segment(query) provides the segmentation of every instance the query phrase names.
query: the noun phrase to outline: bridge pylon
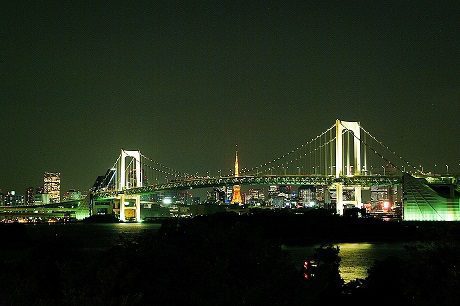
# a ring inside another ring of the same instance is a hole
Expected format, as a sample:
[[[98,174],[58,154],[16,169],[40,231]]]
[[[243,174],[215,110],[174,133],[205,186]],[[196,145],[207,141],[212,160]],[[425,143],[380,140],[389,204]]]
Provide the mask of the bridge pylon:
[[[138,150],[123,150],[122,148],[121,152],[118,171],[119,175],[117,176],[118,180],[117,184],[119,192],[129,188],[137,188],[143,186],[142,177],[142,173],[141,152]],[[120,210],[119,217],[121,221],[134,220],[140,223],[140,195],[127,195],[123,193],[118,196],[119,200],[119,208]],[[127,162],[127,158],[131,158],[128,164]]]
[[[359,122],[344,121],[337,119],[336,122],[336,147],[335,151],[336,167],[335,177],[338,178],[345,176],[350,176],[361,175],[361,130]],[[338,182],[336,185],[336,210],[338,214],[343,215],[344,204],[352,204],[360,208],[362,207],[361,186],[354,186],[354,191],[355,199],[351,201],[344,201],[343,196],[343,191],[344,187],[343,184]],[[351,141],[353,144],[353,153],[350,149],[350,134],[351,136]],[[346,146],[344,146],[344,138],[346,134]],[[350,161],[353,156],[353,165]],[[366,166],[366,161],[363,162]],[[344,155],[344,148],[346,149]]]

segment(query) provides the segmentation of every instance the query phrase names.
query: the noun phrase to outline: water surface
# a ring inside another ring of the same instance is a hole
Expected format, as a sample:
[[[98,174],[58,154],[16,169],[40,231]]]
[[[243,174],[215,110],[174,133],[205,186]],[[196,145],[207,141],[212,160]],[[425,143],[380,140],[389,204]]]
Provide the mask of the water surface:
[[[358,278],[367,278],[367,270],[373,265],[376,260],[382,260],[389,256],[403,256],[405,246],[409,243],[394,242],[396,243],[378,243],[360,242],[358,243],[340,243],[336,244],[340,249],[339,255],[341,259],[339,270],[341,275],[345,282]],[[303,263],[304,259],[313,255],[315,250],[320,245],[313,245],[315,246],[301,247],[293,247],[287,246],[283,247],[290,255],[295,265],[300,269]]]
[[[34,242],[58,240],[67,242],[77,248],[93,250],[103,250],[120,243],[124,241],[132,241],[144,234],[156,233],[162,224],[146,223],[122,223],[100,224],[71,223],[71,224],[33,224],[26,225],[26,231],[28,236]],[[404,254],[404,247],[407,243],[396,242],[394,243],[380,243],[361,242],[357,243],[339,243],[341,262],[339,267],[342,278],[347,282],[354,279],[367,277],[367,271],[373,264],[375,260],[382,260],[389,256],[400,256]],[[282,246],[289,253],[294,265],[300,270],[305,259],[312,256],[315,250],[319,245],[297,247],[291,246]]]
[[[58,239],[62,241],[68,241],[78,248],[101,249],[105,249],[117,244],[125,240],[133,240],[145,233],[156,233],[162,224],[148,223],[119,223],[97,224],[71,223],[69,224],[44,224],[26,225],[27,233],[32,241],[48,241],[54,239]]]

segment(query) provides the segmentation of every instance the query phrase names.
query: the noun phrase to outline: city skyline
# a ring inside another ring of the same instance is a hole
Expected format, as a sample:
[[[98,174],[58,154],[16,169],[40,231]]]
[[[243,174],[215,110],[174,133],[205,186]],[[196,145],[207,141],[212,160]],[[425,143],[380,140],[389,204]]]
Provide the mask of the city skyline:
[[[254,166],[291,150],[332,124],[335,119],[356,120],[400,155],[429,171],[436,165],[441,173],[447,164],[452,172],[459,172],[458,124],[460,89],[457,75],[460,68],[458,53],[460,49],[458,21],[455,14],[460,8],[459,3],[421,1],[416,3],[354,3],[332,2],[317,4],[306,2],[302,4],[266,2],[262,4],[234,4],[230,2],[135,4],[128,6],[123,2],[111,2],[111,6],[100,4],[66,4],[52,3],[23,5],[19,2],[9,3],[2,12],[4,41],[2,69],[2,118],[0,128],[2,135],[0,189],[24,192],[28,186],[38,186],[44,172],[51,170],[62,173],[62,190],[76,189],[86,190],[110,167],[121,148],[138,149],[161,162],[192,173],[216,173],[232,168],[235,142],[239,145],[241,168]]]

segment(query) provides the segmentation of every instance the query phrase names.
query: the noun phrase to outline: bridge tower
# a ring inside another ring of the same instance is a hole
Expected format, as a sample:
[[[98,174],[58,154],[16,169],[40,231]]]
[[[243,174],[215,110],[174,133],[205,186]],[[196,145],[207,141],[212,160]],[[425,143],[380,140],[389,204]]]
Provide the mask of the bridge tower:
[[[240,185],[235,185],[234,184],[233,189],[231,204],[241,204],[242,202],[240,187]],[[238,152],[236,149],[235,162],[235,177],[239,177],[239,167],[238,156]]]
[[[122,148],[120,157],[118,181],[117,184],[119,191],[129,188],[142,187],[143,182],[142,181],[141,154],[139,150],[123,150]],[[134,217],[138,223],[140,220],[140,195],[127,195],[123,192],[120,196],[120,220],[125,222],[127,217],[130,218]],[[127,164],[126,162],[127,158],[131,158],[131,161]],[[132,176],[134,176],[134,184],[132,184]]]
[[[343,176],[350,176],[361,175],[361,138],[359,122],[354,122],[344,121],[337,119],[336,122],[336,148],[335,152],[336,162],[336,170],[335,177],[339,178]],[[344,205],[348,204],[352,204],[360,208],[362,207],[361,186],[354,186],[355,199],[351,201],[344,201],[343,194],[344,187],[342,183],[336,183],[336,191],[337,213],[341,215],[343,214]],[[353,166],[350,162],[351,153],[350,146],[350,135],[353,146]],[[346,154],[344,157],[344,137],[347,136],[346,145]],[[344,165],[344,159],[345,161],[345,168]]]

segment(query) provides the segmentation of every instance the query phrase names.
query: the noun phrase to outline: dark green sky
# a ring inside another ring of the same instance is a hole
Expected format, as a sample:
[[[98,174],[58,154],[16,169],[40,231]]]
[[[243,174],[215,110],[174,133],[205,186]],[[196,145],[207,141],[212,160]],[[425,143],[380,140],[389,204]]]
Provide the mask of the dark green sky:
[[[86,189],[113,163],[121,148],[139,148],[149,157],[178,169],[193,172],[215,171],[232,167],[235,142],[239,144],[242,167],[250,167],[290,150],[333,124],[336,118],[361,121],[362,125],[407,159],[428,168],[435,164],[448,164],[459,173],[460,153],[460,2],[426,1],[335,1],[326,3],[253,1],[186,1],[182,3],[171,1],[109,1],[105,3],[74,1],[12,1],[0,9],[0,80],[1,130],[0,188],[22,190],[27,186],[41,184],[43,170],[62,172],[63,189],[74,188]]]

